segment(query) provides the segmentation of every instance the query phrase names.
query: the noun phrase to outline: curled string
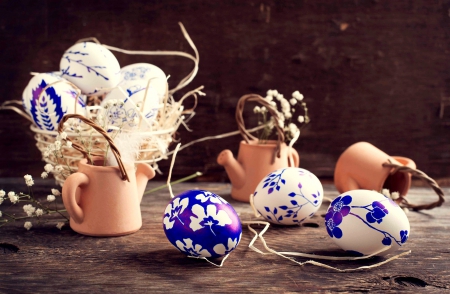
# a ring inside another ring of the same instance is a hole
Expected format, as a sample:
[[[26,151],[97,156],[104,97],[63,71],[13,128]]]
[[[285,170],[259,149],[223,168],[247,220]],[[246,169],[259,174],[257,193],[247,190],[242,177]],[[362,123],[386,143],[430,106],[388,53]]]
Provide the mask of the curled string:
[[[259,95],[255,94],[249,94],[242,96],[239,100],[236,108],[236,112],[235,116],[239,131],[246,142],[250,144],[250,140],[258,140],[255,136],[251,135],[246,129],[243,117],[243,112],[246,101],[252,101],[257,102],[262,105],[266,107],[266,108],[275,120],[274,127],[276,128],[278,137],[275,151],[272,158],[272,163],[274,162],[276,157],[280,158],[281,143],[283,143],[285,138],[283,129],[278,124],[280,118],[277,110],[268,102],[264,98]]]
[[[389,158],[387,163],[383,163],[382,166],[384,167],[388,167],[392,168],[391,174],[398,172],[408,173],[419,178],[425,182],[435,191],[438,196],[438,200],[434,202],[426,204],[417,205],[408,203],[405,197],[407,195],[400,195],[399,200],[402,204],[402,206],[418,211],[421,210],[427,210],[435,208],[441,206],[445,202],[444,195],[443,191],[434,179],[430,178],[427,174],[419,170],[410,168],[406,166],[393,163]]]
[[[328,256],[294,252],[278,252],[270,248],[263,236],[270,227],[270,223],[266,221],[260,221],[257,220],[253,221],[243,221],[242,224],[247,224],[249,230],[255,234],[248,247],[258,253],[263,255],[267,254],[254,246],[254,244],[259,237],[264,247],[268,252],[292,261],[302,266],[306,264],[313,264],[313,265],[330,269],[340,272],[356,271],[357,270],[368,269],[380,266],[384,264],[408,254],[412,252],[410,250],[397,255],[383,261],[370,266],[366,266],[350,269],[341,269],[334,267],[312,260],[304,262],[299,262],[292,258],[286,255],[308,258],[331,260],[361,260],[370,258],[390,249],[392,246],[386,246],[380,250],[369,255],[356,257],[344,257]],[[250,204],[253,210],[255,217],[261,217],[254,205],[254,194],[250,194]],[[250,225],[264,225],[264,227],[259,234]]]
[[[122,180],[130,181],[127,174],[126,170],[121,159],[120,153],[118,149],[115,145],[112,138],[108,135],[104,129],[98,125],[93,121],[81,115],[77,114],[68,114],[63,117],[59,123],[58,128],[58,132],[61,133],[64,127],[64,124],[68,119],[73,118],[78,119],[90,126],[101,134],[108,142],[112,152],[116,159],[119,167],[119,169],[122,175]],[[103,156],[102,154],[98,154],[92,153],[87,152],[83,146],[75,142],[71,141],[69,137],[67,137],[66,140],[72,142],[72,147],[83,154],[83,156],[87,159],[89,164],[94,164],[90,156]]]
[[[300,135],[300,130],[296,130],[298,131],[295,133],[288,146],[288,165],[289,167],[293,167],[295,166],[294,161],[292,157],[292,149],[294,144],[298,139]]]
[[[198,71],[199,61],[199,54],[197,49],[195,45],[181,22],[178,22],[179,25],[184,37],[191,47],[194,52],[195,56],[184,52],[178,51],[145,51],[127,50],[111,46],[104,44],[100,44],[110,50],[119,52],[130,55],[150,55],[179,56],[187,58],[194,62],[194,67],[192,71],[185,77],[180,81],[176,87],[170,90],[168,94],[172,94],[188,85],[192,81],[196,75]],[[77,41],[77,43],[91,40],[99,44],[101,43],[95,38],[85,38]]]
[[[179,149],[180,149],[181,143],[178,143],[174,151],[172,159],[170,166],[169,172],[167,180],[167,186],[169,190],[169,193],[172,199],[173,198],[175,197],[173,193],[170,181],[171,180],[172,172],[175,163],[175,159]]]

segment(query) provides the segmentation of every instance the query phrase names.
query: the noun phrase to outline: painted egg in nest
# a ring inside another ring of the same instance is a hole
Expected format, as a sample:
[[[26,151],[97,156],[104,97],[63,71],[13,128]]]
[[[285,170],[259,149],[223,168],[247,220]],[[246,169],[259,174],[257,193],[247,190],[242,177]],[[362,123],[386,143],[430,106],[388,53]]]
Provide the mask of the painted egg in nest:
[[[60,69],[63,77],[77,86],[83,93],[88,95],[97,94],[101,94],[117,86],[120,80],[120,66],[115,56],[105,47],[100,44],[89,42],[82,42],[74,45],[64,52],[60,62]]]
[[[216,258],[226,255],[236,248],[241,238],[242,232],[241,222],[234,208],[225,200],[221,197],[208,191],[202,190],[190,190],[182,193],[173,198],[167,206],[163,218],[163,227],[168,240],[179,250],[187,255],[195,257]]]
[[[119,87],[132,81],[145,81],[146,86],[150,79],[150,86],[154,88],[158,94],[159,102],[162,102],[164,97],[167,90],[167,78],[164,72],[158,67],[152,64],[146,63],[138,63],[134,64],[131,64],[124,67],[120,70],[120,78]]]
[[[142,122],[141,125],[141,130],[143,129],[150,128],[150,123],[157,117],[160,106],[159,100],[159,96],[154,87],[149,86],[147,90],[147,81],[141,80],[134,80],[122,83],[119,87],[124,91],[122,91],[117,87],[107,94],[101,104],[104,108],[111,100],[119,100],[125,102],[122,104],[108,108],[107,111],[108,124],[119,127],[130,128],[134,128],[136,125],[135,119],[139,117],[138,111],[142,111],[142,113],[148,123]]]
[[[49,131],[53,131],[57,130],[58,124],[64,115],[78,113],[76,114],[86,115],[86,97],[83,95],[78,96],[78,91],[74,86],[63,79],[59,75],[52,73],[41,73],[32,77],[24,91],[22,96],[23,106],[24,110],[28,113],[36,125],[41,129]],[[45,89],[44,93],[41,92]]]
[[[297,225],[314,215],[320,207],[323,197],[323,188],[318,178],[312,173],[305,169],[293,167],[289,167],[276,170],[265,177],[258,185],[254,193],[253,200],[254,205],[258,212],[268,221],[275,224],[286,225]]]
[[[342,194],[333,200],[328,209],[325,218],[325,223],[328,234],[336,244],[344,250],[348,251],[357,255],[370,255],[385,249],[386,250],[376,255],[385,255],[394,251],[401,247],[408,239],[410,232],[410,225],[405,213],[393,200],[377,192],[368,190],[352,190]]]

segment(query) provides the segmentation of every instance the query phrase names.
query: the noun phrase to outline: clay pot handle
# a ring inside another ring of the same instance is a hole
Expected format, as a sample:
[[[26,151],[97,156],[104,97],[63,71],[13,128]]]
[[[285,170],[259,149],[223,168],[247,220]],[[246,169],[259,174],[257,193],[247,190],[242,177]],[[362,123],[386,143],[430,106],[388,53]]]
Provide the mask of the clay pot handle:
[[[121,159],[120,153],[118,149],[114,144],[113,140],[106,132],[103,128],[98,125],[93,121],[81,115],[77,114],[68,114],[63,117],[59,123],[58,128],[58,132],[61,133],[64,126],[63,126],[66,121],[71,118],[75,118],[79,119],[96,130],[106,139],[109,144],[110,148],[118,163],[119,168],[122,175],[122,180],[130,181],[127,174],[126,170]],[[91,160],[90,156],[104,156],[101,154],[89,153],[85,151],[84,147],[77,143],[72,141],[68,137],[65,139],[72,142],[72,147],[83,154],[84,158],[88,159],[88,164],[94,164]]]
[[[80,172],[76,172],[68,177],[65,181],[63,186],[62,193],[63,201],[66,208],[70,216],[76,223],[81,224],[84,219],[84,213],[82,209],[78,204],[76,200],[76,192],[78,187],[89,184],[89,178],[85,174]]]
[[[439,197],[437,201],[428,204],[424,204],[418,205],[408,203],[404,195],[400,195],[400,199],[405,205],[405,207],[410,208],[417,211],[422,210],[428,210],[437,207],[441,206],[445,201],[444,197],[444,193],[435,180],[431,178],[423,172],[419,170],[410,168],[406,166],[393,163],[388,159],[389,163],[383,163],[382,167],[389,167],[395,169],[390,173],[392,174],[396,172],[403,172],[408,173],[419,178],[429,184],[431,188],[435,191],[438,196]]]
[[[238,102],[236,109],[236,113],[235,115],[239,131],[244,139],[248,144],[252,140],[257,140],[259,139],[252,135],[246,130],[243,117],[243,113],[245,102],[250,101],[257,102],[263,106],[265,106],[275,120],[275,124],[274,125],[277,131],[278,138],[277,141],[277,146],[275,154],[278,157],[280,157],[280,147],[281,143],[283,143],[285,138],[283,129],[279,126],[277,122],[279,121],[279,115],[276,109],[268,102],[264,98],[259,95],[255,94],[248,94],[241,97]]]

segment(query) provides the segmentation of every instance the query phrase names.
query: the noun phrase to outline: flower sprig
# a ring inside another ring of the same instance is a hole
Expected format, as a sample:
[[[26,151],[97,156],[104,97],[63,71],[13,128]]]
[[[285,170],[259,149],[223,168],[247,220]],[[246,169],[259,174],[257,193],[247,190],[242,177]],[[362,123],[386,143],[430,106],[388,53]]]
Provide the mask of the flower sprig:
[[[5,209],[0,209],[0,227],[18,221],[24,221],[24,228],[30,230],[33,226],[32,220],[35,219],[35,223],[39,224],[49,222],[44,217],[48,215],[59,214],[63,219],[56,219],[57,221],[56,227],[61,229],[69,219],[64,213],[66,209],[59,209],[57,204],[56,197],[61,196],[61,192],[56,189],[51,189],[51,193],[47,197],[46,202],[41,201],[35,197],[31,187],[35,184],[32,176],[28,174],[24,176],[25,182],[29,190],[29,194],[20,192],[17,194],[13,190],[7,193],[3,190],[0,190],[0,205],[6,206],[4,205],[9,202],[10,206]],[[26,203],[23,207],[24,215],[18,216],[14,213],[9,213],[8,209],[14,205],[18,205],[20,203]],[[56,220],[52,218],[52,222]]]
[[[276,90],[268,90],[265,99],[277,112],[279,117],[278,121],[274,121],[273,117],[269,117],[269,112],[265,106],[260,107],[255,105],[254,112],[259,115],[261,120],[257,123],[267,126],[261,131],[259,138],[260,142],[264,144],[268,140],[272,133],[275,124],[279,125],[282,130],[283,128],[285,135],[285,141],[288,142],[294,138],[300,131],[303,126],[310,122],[310,119],[308,115],[308,109],[305,102],[303,101],[304,97],[299,91],[292,92],[292,98],[286,99],[283,94],[280,93]],[[296,110],[299,106],[303,111],[303,115],[296,115]]]

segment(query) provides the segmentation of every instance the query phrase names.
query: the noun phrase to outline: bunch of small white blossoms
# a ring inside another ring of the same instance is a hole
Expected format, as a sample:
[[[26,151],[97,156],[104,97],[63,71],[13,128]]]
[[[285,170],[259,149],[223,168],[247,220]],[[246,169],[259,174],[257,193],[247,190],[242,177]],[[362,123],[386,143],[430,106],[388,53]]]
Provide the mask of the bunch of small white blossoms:
[[[64,226],[65,222],[68,221],[68,217],[64,215],[65,209],[58,209],[56,202],[56,197],[61,195],[60,191],[56,189],[51,189],[51,194],[47,196],[46,203],[44,203],[34,197],[33,192],[31,187],[34,185],[34,181],[31,175],[24,175],[25,182],[29,190],[29,194],[22,193],[16,194],[13,190],[7,193],[3,190],[0,190],[0,205],[4,204],[9,200],[10,204],[9,208],[21,202],[28,203],[23,206],[23,210],[26,216],[18,216],[14,213],[11,213],[6,210],[0,210],[0,227],[13,222],[25,220],[24,225],[24,229],[30,230],[33,225],[31,219],[36,218],[38,224],[48,222],[43,216],[57,213],[64,218],[64,221],[57,221],[56,227],[60,229]],[[54,208],[50,208],[50,203],[54,203]],[[51,220],[55,222],[55,219]]]
[[[50,173],[62,175],[65,178],[72,173],[72,170],[64,155],[62,151],[63,148],[72,148],[72,142],[67,139],[67,132],[62,132],[56,136],[55,142],[48,145],[43,153],[43,156],[46,160],[57,163],[55,165],[48,163],[44,166],[44,172],[41,173],[41,177],[45,179],[49,176]]]
[[[292,92],[292,98],[288,100],[284,96],[276,90],[268,90],[265,99],[277,112],[279,120],[275,122],[272,116],[268,122],[268,111],[265,106],[260,107],[256,106],[254,109],[254,113],[260,114],[263,120],[258,123],[267,125],[263,130],[260,136],[260,140],[263,142],[268,139],[272,132],[275,124],[276,123],[284,130],[285,136],[285,140],[287,143],[299,133],[301,128],[310,121],[306,104],[303,100],[304,96],[298,91]],[[295,119],[294,115],[298,105],[303,109],[304,115],[297,115]],[[277,108],[279,103],[281,111]],[[300,128],[297,124],[301,125]]]

